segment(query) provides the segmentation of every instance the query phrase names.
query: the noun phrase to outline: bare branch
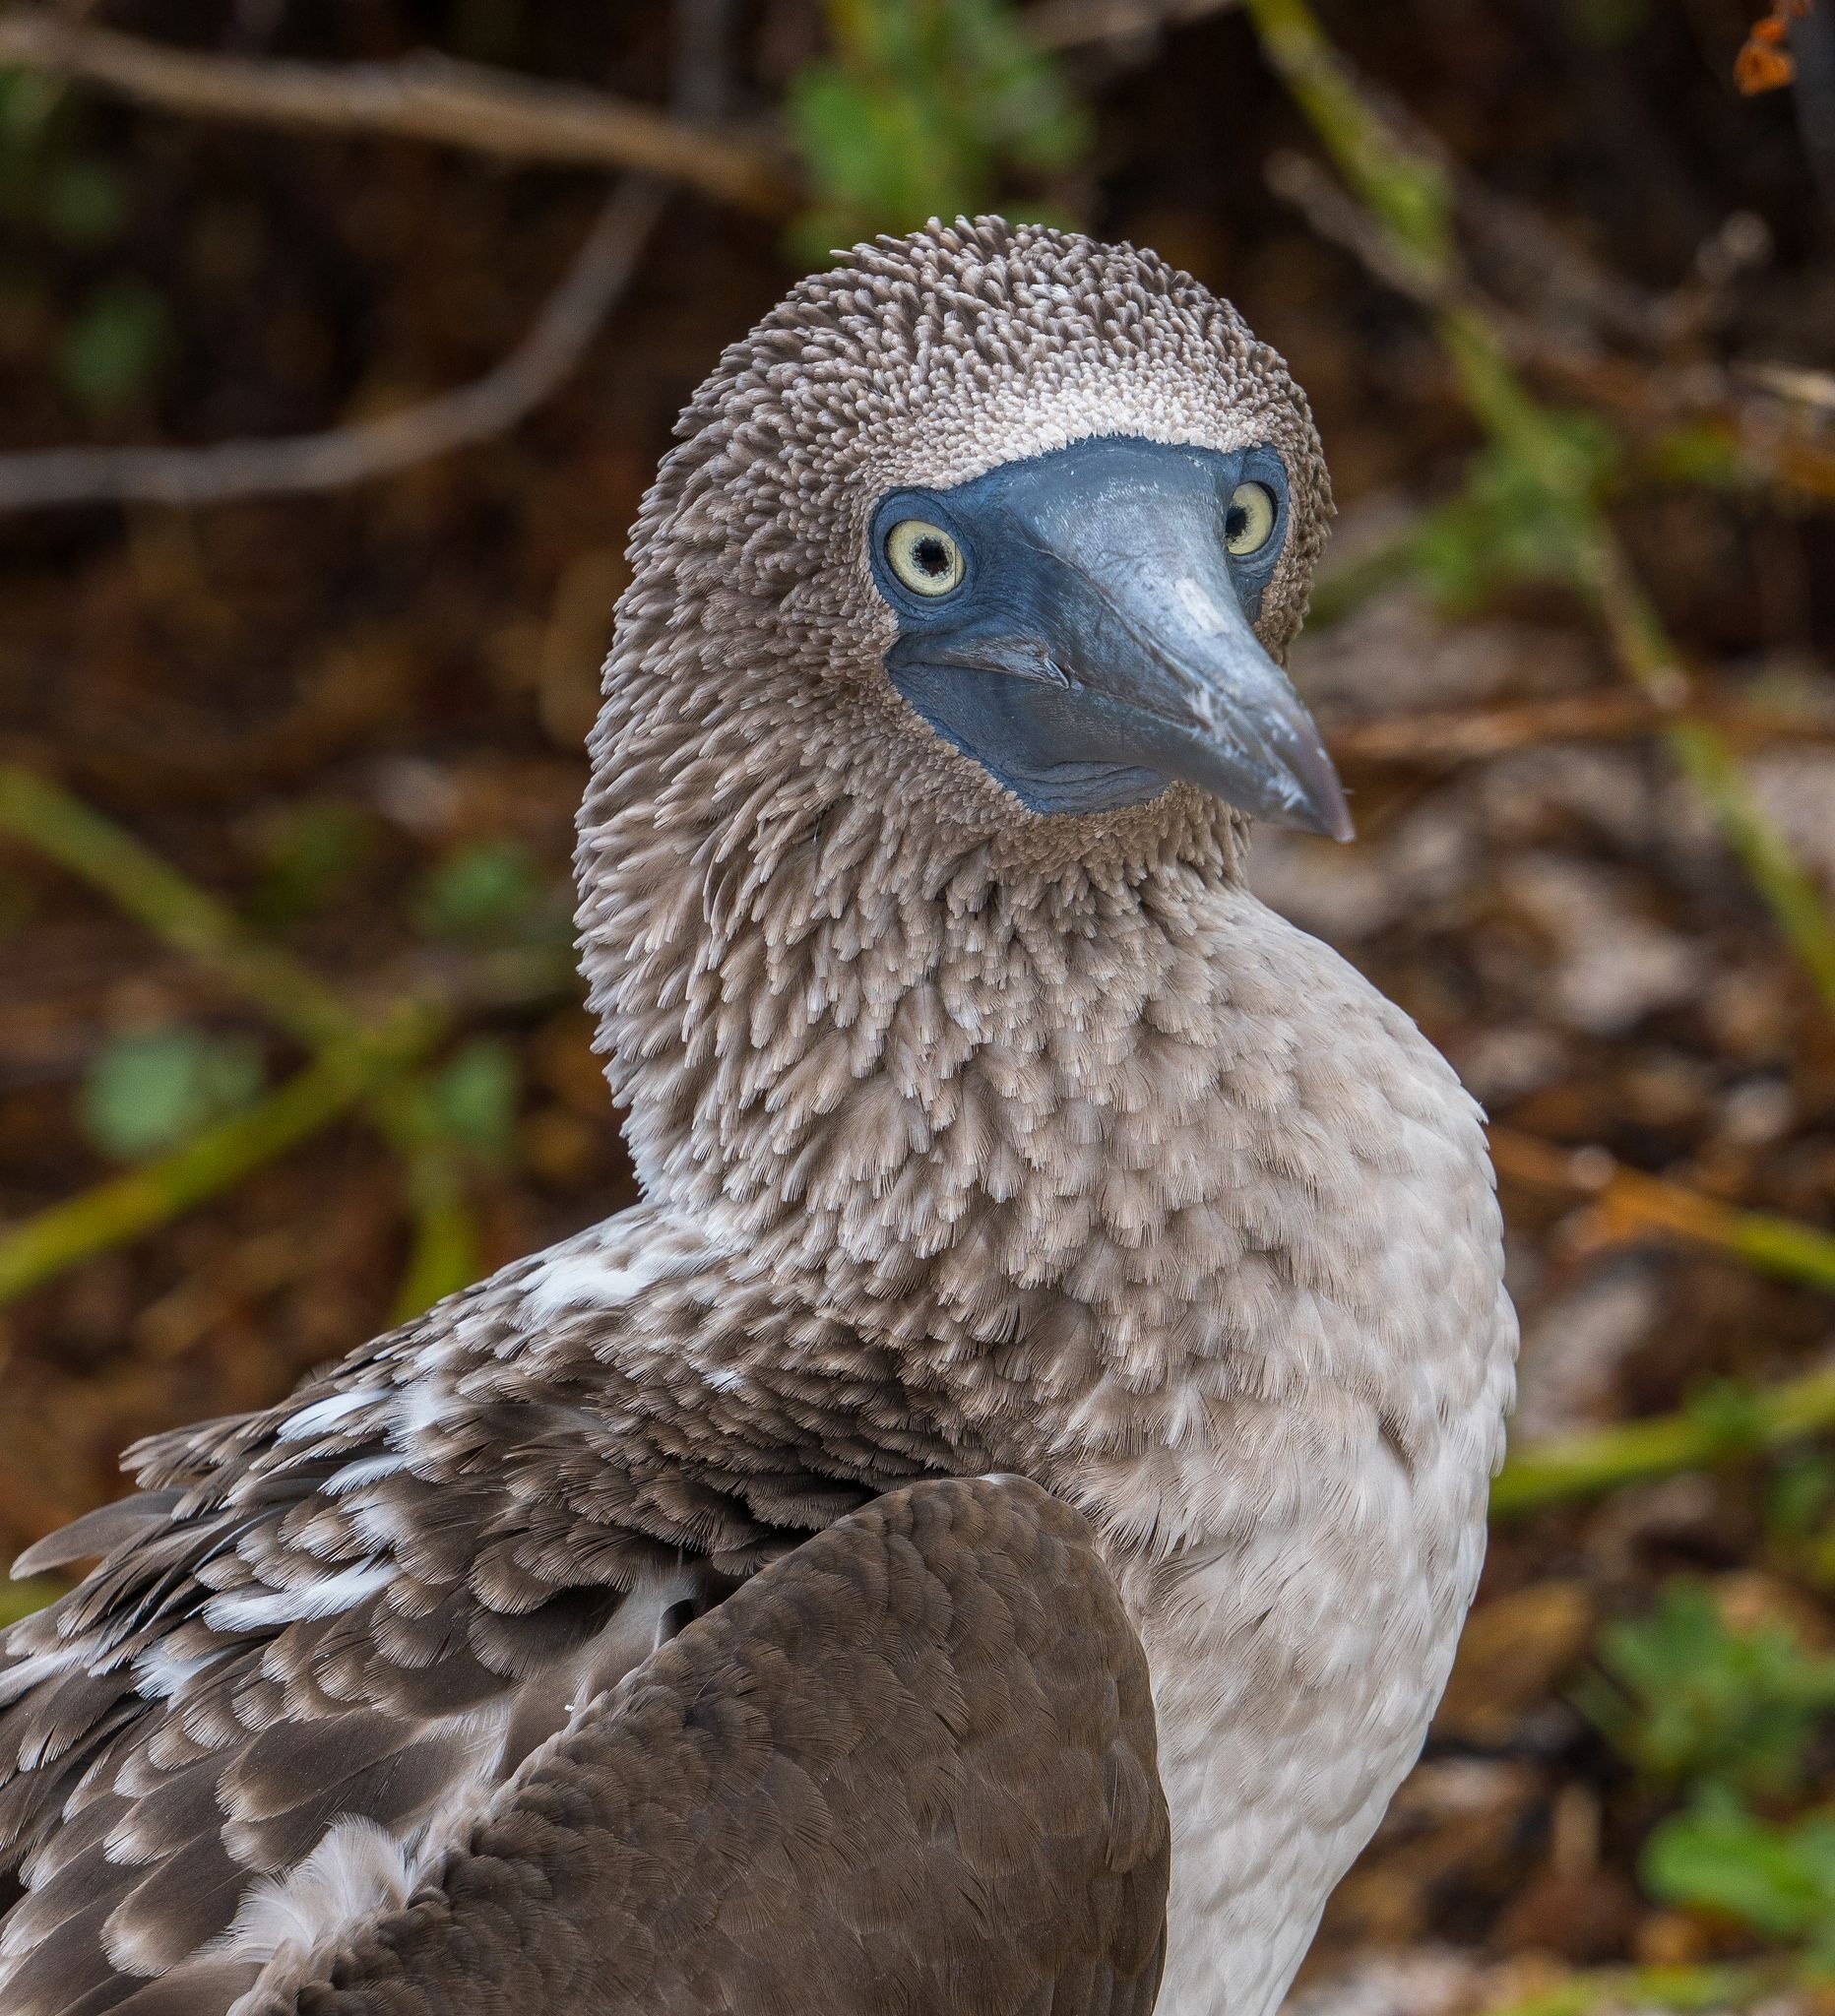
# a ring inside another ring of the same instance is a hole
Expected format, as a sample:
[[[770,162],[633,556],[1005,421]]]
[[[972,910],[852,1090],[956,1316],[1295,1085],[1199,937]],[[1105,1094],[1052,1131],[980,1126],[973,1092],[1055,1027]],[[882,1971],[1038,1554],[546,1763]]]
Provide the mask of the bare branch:
[[[569,271],[519,346],[475,382],[370,421],[308,435],[273,440],[235,440],[197,448],[69,447],[0,456],[0,511],[126,501],[191,506],[260,495],[328,490],[382,476],[505,431],[546,399],[576,366],[630,280],[640,254],[666,201],[666,191],[647,178],[631,177],[607,201]]]
[[[1579,341],[1517,312],[1479,290],[1460,266],[1425,262],[1401,243],[1312,159],[1285,151],[1268,161],[1267,179],[1272,192],[1300,211],[1318,234],[1356,257],[1377,280],[1436,314],[1469,309],[1482,315],[1514,361],[1548,376],[1563,390],[1616,413],[1646,435],[1685,422],[1707,425],[1722,434],[1728,451],[1763,478],[1819,497],[1835,496],[1835,455],[1821,431],[1792,423],[1792,407],[1818,419],[1835,407],[1835,378],[1803,367],[1760,361],[1721,368],[1696,358],[1684,368],[1609,355],[1593,341]],[[1645,337],[1656,332],[1663,310],[1660,304],[1649,309]],[[1512,227],[1526,237],[1525,213],[1513,206]],[[1605,298],[1606,283],[1589,281],[1596,299]],[[1629,328],[1629,310],[1620,305],[1620,334]],[[1742,391],[1740,381],[1763,390],[1765,399]]]
[[[1349,763],[1447,766],[1487,760],[1519,750],[1561,742],[1630,739],[1665,731],[1683,708],[1740,744],[1823,742],[1835,736],[1835,721],[1828,714],[1772,708],[1717,697],[1711,692],[1691,695],[1684,684],[1672,703],[1662,706],[1649,692],[1617,688],[1501,706],[1401,713],[1340,723],[1328,728],[1328,741],[1334,760]]]
[[[782,216],[792,184],[784,162],[768,146],[742,136],[691,126],[659,111],[601,93],[523,78],[423,52],[395,63],[333,65],[178,49],[30,9],[0,15],[0,64],[75,78],[135,100],[195,117],[243,123],[280,124],[336,133],[382,133],[411,137],[511,158],[635,170],[693,188],[707,196],[756,214]]]
[[[1042,48],[1064,49],[1152,35],[1225,10],[1237,0],[1041,0],[1022,17],[1030,38]]]

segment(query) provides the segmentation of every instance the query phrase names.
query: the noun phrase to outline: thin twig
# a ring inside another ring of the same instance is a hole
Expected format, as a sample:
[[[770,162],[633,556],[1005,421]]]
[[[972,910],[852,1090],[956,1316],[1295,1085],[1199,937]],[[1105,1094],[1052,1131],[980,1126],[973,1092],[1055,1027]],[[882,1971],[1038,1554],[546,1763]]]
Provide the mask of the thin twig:
[[[1734,364],[1733,369],[1780,399],[1806,407],[1821,414],[1835,415],[1835,373],[1789,364],[1758,360]]]
[[[376,419],[291,439],[230,441],[198,448],[74,447],[0,455],[0,511],[126,501],[192,506],[259,495],[320,491],[373,479],[504,432],[549,396],[579,362],[626,286],[666,199],[664,189],[648,179],[626,178],[603,208],[571,266],[520,346],[475,382]]]
[[[1814,409],[1831,394],[1826,374],[1766,362],[1733,365],[1724,372],[1695,358],[1679,369],[1611,355],[1518,313],[1480,291],[1452,262],[1421,258],[1330,178],[1319,164],[1291,151],[1273,156],[1266,176],[1272,192],[1298,210],[1318,234],[1347,251],[1382,283],[1436,314],[1458,308],[1483,317],[1512,358],[1552,382],[1562,393],[1607,409],[1654,439],[1659,458],[1664,435],[1679,429],[1711,437],[1729,459],[1766,480],[1817,497],[1835,497],[1835,446],[1778,410],[1782,402]],[[1769,398],[1758,399],[1740,391],[1740,378],[1762,388]]]
[[[1452,231],[1452,189],[1444,164],[1408,145],[1368,100],[1353,70],[1328,38],[1307,0],[1244,0],[1264,51],[1381,233],[1384,261],[1399,275],[1414,275],[1467,404],[1492,438],[1542,489],[1566,540],[1566,563],[1575,584],[1588,595],[1626,678],[1660,707],[1672,707],[1688,689],[1680,659],[1631,568],[1586,467],[1516,369],[1506,329],[1463,280]],[[1725,742],[1705,720],[1675,719],[1665,738],[1809,975],[1826,1009],[1835,1017],[1835,927],[1817,890],[1782,834],[1765,818]]]
[[[200,1134],[174,1152],[39,1212],[0,1232],[0,1304],[41,1286],[83,1260],[143,1235],[225,1189],[319,1132],[429,1054],[450,1025],[430,1004],[418,1004],[357,1041],[326,1053],[272,1094]]]
[[[1649,732],[1656,716],[1649,702],[1639,694],[1611,691],[1502,707],[1398,714],[1337,724],[1328,729],[1328,741],[1335,761],[1444,764],[1486,759],[1522,748],[1561,741],[1631,738]]]
[[[540,82],[422,52],[397,62],[333,65],[173,48],[107,29],[69,23],[41,9],[20,9],[0,17],[0,64],[64,76],[187,116],[248,124],[279,124],[336,133],[383,133],[430,141],[509,158],[630,170],[674,182],[744,210],[772,217],[784,215],[792,184],[781,156],[752,138],[688,125],[650,107],[575,87]]]
[[[1326,735],[1335,761],[1358,763],[1446,765],[1485,760],[1523,749],[1564,742],[1633,739],[1666,729],[1674,712],[1637,690],[1614,689],[1500,706],[1401,713],[1329,725]],[[1694,711],[1740,743],[1817,740],[1835,736],[1835,718],[1713,700]]]
[[[1040,0],[1020,18],[1031,40],[1042,49],[1063,50],[1150,35],[1203,19],[1238,4],[1238,0]]]
[[[1679,1184],[1621,1166],[1603,1147],[1564,1148],[1510,1129],[1492,1127],[1489,1138],[1493,1162],[1504,1180],[1591,1201],[1594,1240],[1654,1234],[1729,1258],[1783,1280],[1835,1293],[1835,1234],[1777,1214],[1740,1208]]]
[[[1599,1495],[1618,1487],[1747,1459],[1755,1453],[1791,1446],[1835,1427],[1835,1369],[1824,1368],[1767,1388],[1740,1389],[1699,1408],[1531,1444],[1515,1450],[1493,1482],[1490,1503],[1492,1518],[1508,1518],[1552,1505]]]

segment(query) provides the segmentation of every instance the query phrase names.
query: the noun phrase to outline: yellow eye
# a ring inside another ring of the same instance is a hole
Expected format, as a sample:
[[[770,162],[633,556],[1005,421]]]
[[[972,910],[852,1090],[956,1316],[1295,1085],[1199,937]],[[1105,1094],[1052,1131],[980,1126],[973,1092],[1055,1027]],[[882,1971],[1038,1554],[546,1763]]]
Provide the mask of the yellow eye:
[[[1233,556],[1243,557],[1254,554],[1266,545],[1274,531],[1278,516],[1278,504],[1272,489],[1259,482],[1249,481],[1238,485],[1232,496],[1226,515],[1225,528],[1227,549]]]
[[[950,534],[930,523],[915,519],[897,523],[887,536],[885,546],[887,561],[901,584],[918,595],[932,598],[948,594],[960,585],[967,569],[960,545]]]

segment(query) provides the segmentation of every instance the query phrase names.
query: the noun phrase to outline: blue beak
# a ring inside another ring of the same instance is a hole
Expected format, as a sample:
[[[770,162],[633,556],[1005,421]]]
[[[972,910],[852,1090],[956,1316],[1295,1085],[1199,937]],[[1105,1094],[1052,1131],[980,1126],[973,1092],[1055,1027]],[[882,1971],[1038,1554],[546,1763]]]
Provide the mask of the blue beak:
[[[921,716],[1039,812],[1092,811],[1146,801],[1181,779],[1255,816],[1348,841],[1354,830],[1342,788],[1311,717],[1251,627],[1287,530],[1286,472],[1268,450],[1233,455],[1107,438],[1001,469],[952,491],[898,494],[880,506],[876,526],[916,513],[929,516],[959,539],[968,563],[962,591],[934,609],[895,590],[887,597],[901,612],[901,634],[885,661],[894,683]],[[1232,558],[1224,536],[1230,498],[1246,474],[1277,497],[1279,516],[1263,549],[1247,561]]]

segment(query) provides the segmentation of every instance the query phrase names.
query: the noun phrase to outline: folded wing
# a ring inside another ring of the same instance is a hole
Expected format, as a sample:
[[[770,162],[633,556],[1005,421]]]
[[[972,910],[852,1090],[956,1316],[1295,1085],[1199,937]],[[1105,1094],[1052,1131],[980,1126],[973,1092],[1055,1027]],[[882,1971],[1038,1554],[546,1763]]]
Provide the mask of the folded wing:
[[[1159,1983],[1170,1852],[1145,1657],[1081,1519],[1026,1480],[986,1479],[925,1482],[888,1494],[797,1548],[693,1623],[530,1762],[404,1908],[331,1933],[248,2008],[252,2016],[500,2016],[551,2009],[609,2016],[667,2010],[682,2016],[1147,2016]]]
[[[733,1379],[630,1377],[606,1342],[608,1311],[555,1320],[547,1357],[497,1354],[501,1306],[387,1342],[274,1412],[186,1432],[140,1452],[145,1490],[32,1550],[33,1569],[101,1557],[72,1594],[14,1630],[0,1661],[0,1869],[17,1860],[27,1892],[0,1922],[0,2005],[12,2016],[251,2016],[321,1952],[381,1919],[359,1976],[340,1971],[305,1996],[363,1991],[351,2010],[751,2009],[799,1909],[799,1976],[825,1954],[835,2008],[1123,2011],[1147,1975],[1135,1920],[1164,1880],[1164,1835],[1141,1653],[1075,1516],[1020,1481],[904,1485],[946,1452],[894,1384],[870,1433],[860,1398],[790,1361]],[[586,1969],[558,2005],[491,1984],[557,1978]],[[994,1969],[966,2002],[943,1980]]]

